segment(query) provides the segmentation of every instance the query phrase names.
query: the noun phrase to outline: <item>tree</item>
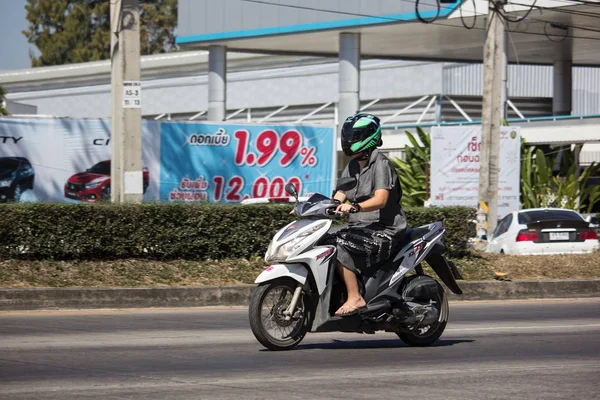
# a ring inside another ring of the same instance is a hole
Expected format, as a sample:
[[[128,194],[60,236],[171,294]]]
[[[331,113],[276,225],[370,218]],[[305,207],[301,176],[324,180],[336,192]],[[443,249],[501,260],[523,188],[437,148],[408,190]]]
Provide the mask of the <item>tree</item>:
[[[104,0],[27,0],[26,10],[30,28],[23,33],[31,44],[35,45],[40,52],[39,56],[29,53],[33,67],[103,60],[110,58],[110,1]],[[140,2],[140,37],[142,54],[155,54],[175,50],[175,28],[177,20],[177,0],[148,0]]]
[[[590,213],[594,207],[600,200],[600,186],[588,186],[589,178],[596,175],[600,169],[600,165],[595,163],[582,170],[581,174],[577,175],[575,162],[570,162],[565,166],[561,166],[559,170],[555,167],[561,164],[561,160],[556,160],[556,154],[545,154],[543,150],[532,146],[523,146],[521,158],[521,201],[524,208],[553,207],[573,209],[577,211]],[[570,150],[563,150],[566,154],[560,157],[569,160],[574,160]]]
[[[8,113],[6,110],[4,106],[5,98],[6,91],[1,87],[0,88],[0,116],[4,116],[9,114]]]
[[[430,159],[430,148],[431,146],[430,135],[424,131],[421,127],[417,127],[417,134],[422,144],[418,143],[416,139],[409,131],[405,133],[413,146],[405,146],[405,155],[406,161],[398,158],[391,160],[396,168],[399,178],[403,194],[402,204],[406,206],[418,207],[422,207],[428,199],[428,179]]]
[[[576,174],[575,156],[567,145],[558,151],[552,151],[549,146],[528,146],[522,138],[521,145],[521,174],[520,181],[521,203],[524,208],[553,207],[573,209],[580,212],[591,213],[600,201],[600,186],[588,185],[589,179],[600,173],[600,164],[593,163],[586,168],[582,169],[580,174]],[[403,193],[402,204],[408,206],[419,207],[424,205],[428,195],[428,181],[431,145],[430,135],[417,126],[417,133],[420,143],[413,134],[405,132],[412,145],[405,146],[405,161],[398,159],[392,159],[398,174]]]

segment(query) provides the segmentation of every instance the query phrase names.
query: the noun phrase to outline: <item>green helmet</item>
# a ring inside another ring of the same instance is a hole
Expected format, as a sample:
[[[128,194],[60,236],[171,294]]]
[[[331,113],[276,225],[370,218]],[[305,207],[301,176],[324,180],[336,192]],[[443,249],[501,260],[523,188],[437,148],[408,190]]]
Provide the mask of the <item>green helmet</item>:
[[[344,154],[349,157],[375,148],[382,145],[381,134],[380,118],[370,114],[358,113],[348,117],[344,122],[341,133],[341,143]]]

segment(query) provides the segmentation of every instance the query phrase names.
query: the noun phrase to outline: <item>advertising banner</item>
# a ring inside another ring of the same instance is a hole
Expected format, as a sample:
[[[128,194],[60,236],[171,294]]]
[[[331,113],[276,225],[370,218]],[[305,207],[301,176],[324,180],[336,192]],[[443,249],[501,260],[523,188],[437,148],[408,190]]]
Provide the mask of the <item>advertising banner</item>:
[[[453,127],[432,127],[431,134],[431,204],[439,206],[468,206],[476,208],[478,203],[481,138],[481,126],[457,126]],[[519,127],[501,127],[500,136],[499,182],[498,186],[498,217],[501,218],[507,214],[520,208],[520,154],[521,140]]]
[[[287,183],[293,183],[301,196],[317,192],[329,195],[334,185],[335,161],[335,130],[331,127],[268,125],[242,125],[195,123],[175,123],[163,122],[161,126],[161,162],[160,201],[205,201],[226,203],[239,202],[245,199],[269,197],[287,197],[284,188]]]
[[[0,202],[11,201],[80,202],[97,202],[110,198],[110,167],[111,163],[110,120],[33,119],[0,118]],[[152,121],[145,121],[142,125],[142,148],[144,187],[144,201],[158,200],[158,194],[160,170],[160,123]]]

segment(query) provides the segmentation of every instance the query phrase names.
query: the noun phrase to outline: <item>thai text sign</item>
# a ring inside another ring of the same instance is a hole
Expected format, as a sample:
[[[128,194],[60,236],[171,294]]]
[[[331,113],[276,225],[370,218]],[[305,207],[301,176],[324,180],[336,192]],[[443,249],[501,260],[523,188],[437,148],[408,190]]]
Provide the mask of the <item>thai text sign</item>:
[[[162,201],[188,201],[239,202],[245,199],[268,197],[287,197],[284,187],[288,183],[294,184],[300,195],[317,192],[328,194],[333,187],[335,131],[330,127],[263,125],[228,125],[201,123],[163,123],[161,127],[161,180],[160,197]]]
[[[432,127],[431,134],[431,205],[446,206],[468,206],[476,208],[478,203],[481,139],[481,126],[436,127]],[[520,127],[501,127],[500,134],[499,182],[498,187],[498,217],[501,218],[507,214],[520,208]]]

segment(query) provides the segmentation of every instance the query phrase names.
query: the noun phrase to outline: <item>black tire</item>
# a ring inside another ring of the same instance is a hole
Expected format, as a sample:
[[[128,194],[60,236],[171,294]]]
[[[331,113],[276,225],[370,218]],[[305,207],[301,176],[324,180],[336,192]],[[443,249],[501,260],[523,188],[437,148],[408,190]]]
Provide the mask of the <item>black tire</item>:
[[[309,303],[306,294],[302,293],[296,307],[295,317],[290,321],[285,321],[282,313],[289,305],[298,282],[288,278],[281,278],[276,280],[264,283],[258,286],[252,295],[249,308],[249,320],[251,329],[254,335],[259,342],[268,349],[277,351],[280,350],[289,350],[296,346],[301,342],[308,331],[310,316]],[[282,331],[280,337],[274,336],[265,325],[265,318]],[[270,305],[266,305],[265,301],[269,295],[279,289],[281,293],[277,302]],[[294,325],[286,335],[282,330],[291,326]],[[269,312],[266,317],[262,314],[265,310]]]
[[[104,201],[110,201],[111,199],[111,188],[109,184],[108,186],[104,187],[104,188],[102,192],[102,196],[101,200]]]
[[[413,346],[429,346],[438,340],[443,333],[447,324],[449,315],[449,308],[446,294],[441,286],[438,299],[431,299],[440,303],[440,310],[439,308],[440,315],[437,321],[433,324],[424,332],[418,332],[419,328],[407,331],[407,330],[398,331],[397,334],[402,341],[408,345]]]

